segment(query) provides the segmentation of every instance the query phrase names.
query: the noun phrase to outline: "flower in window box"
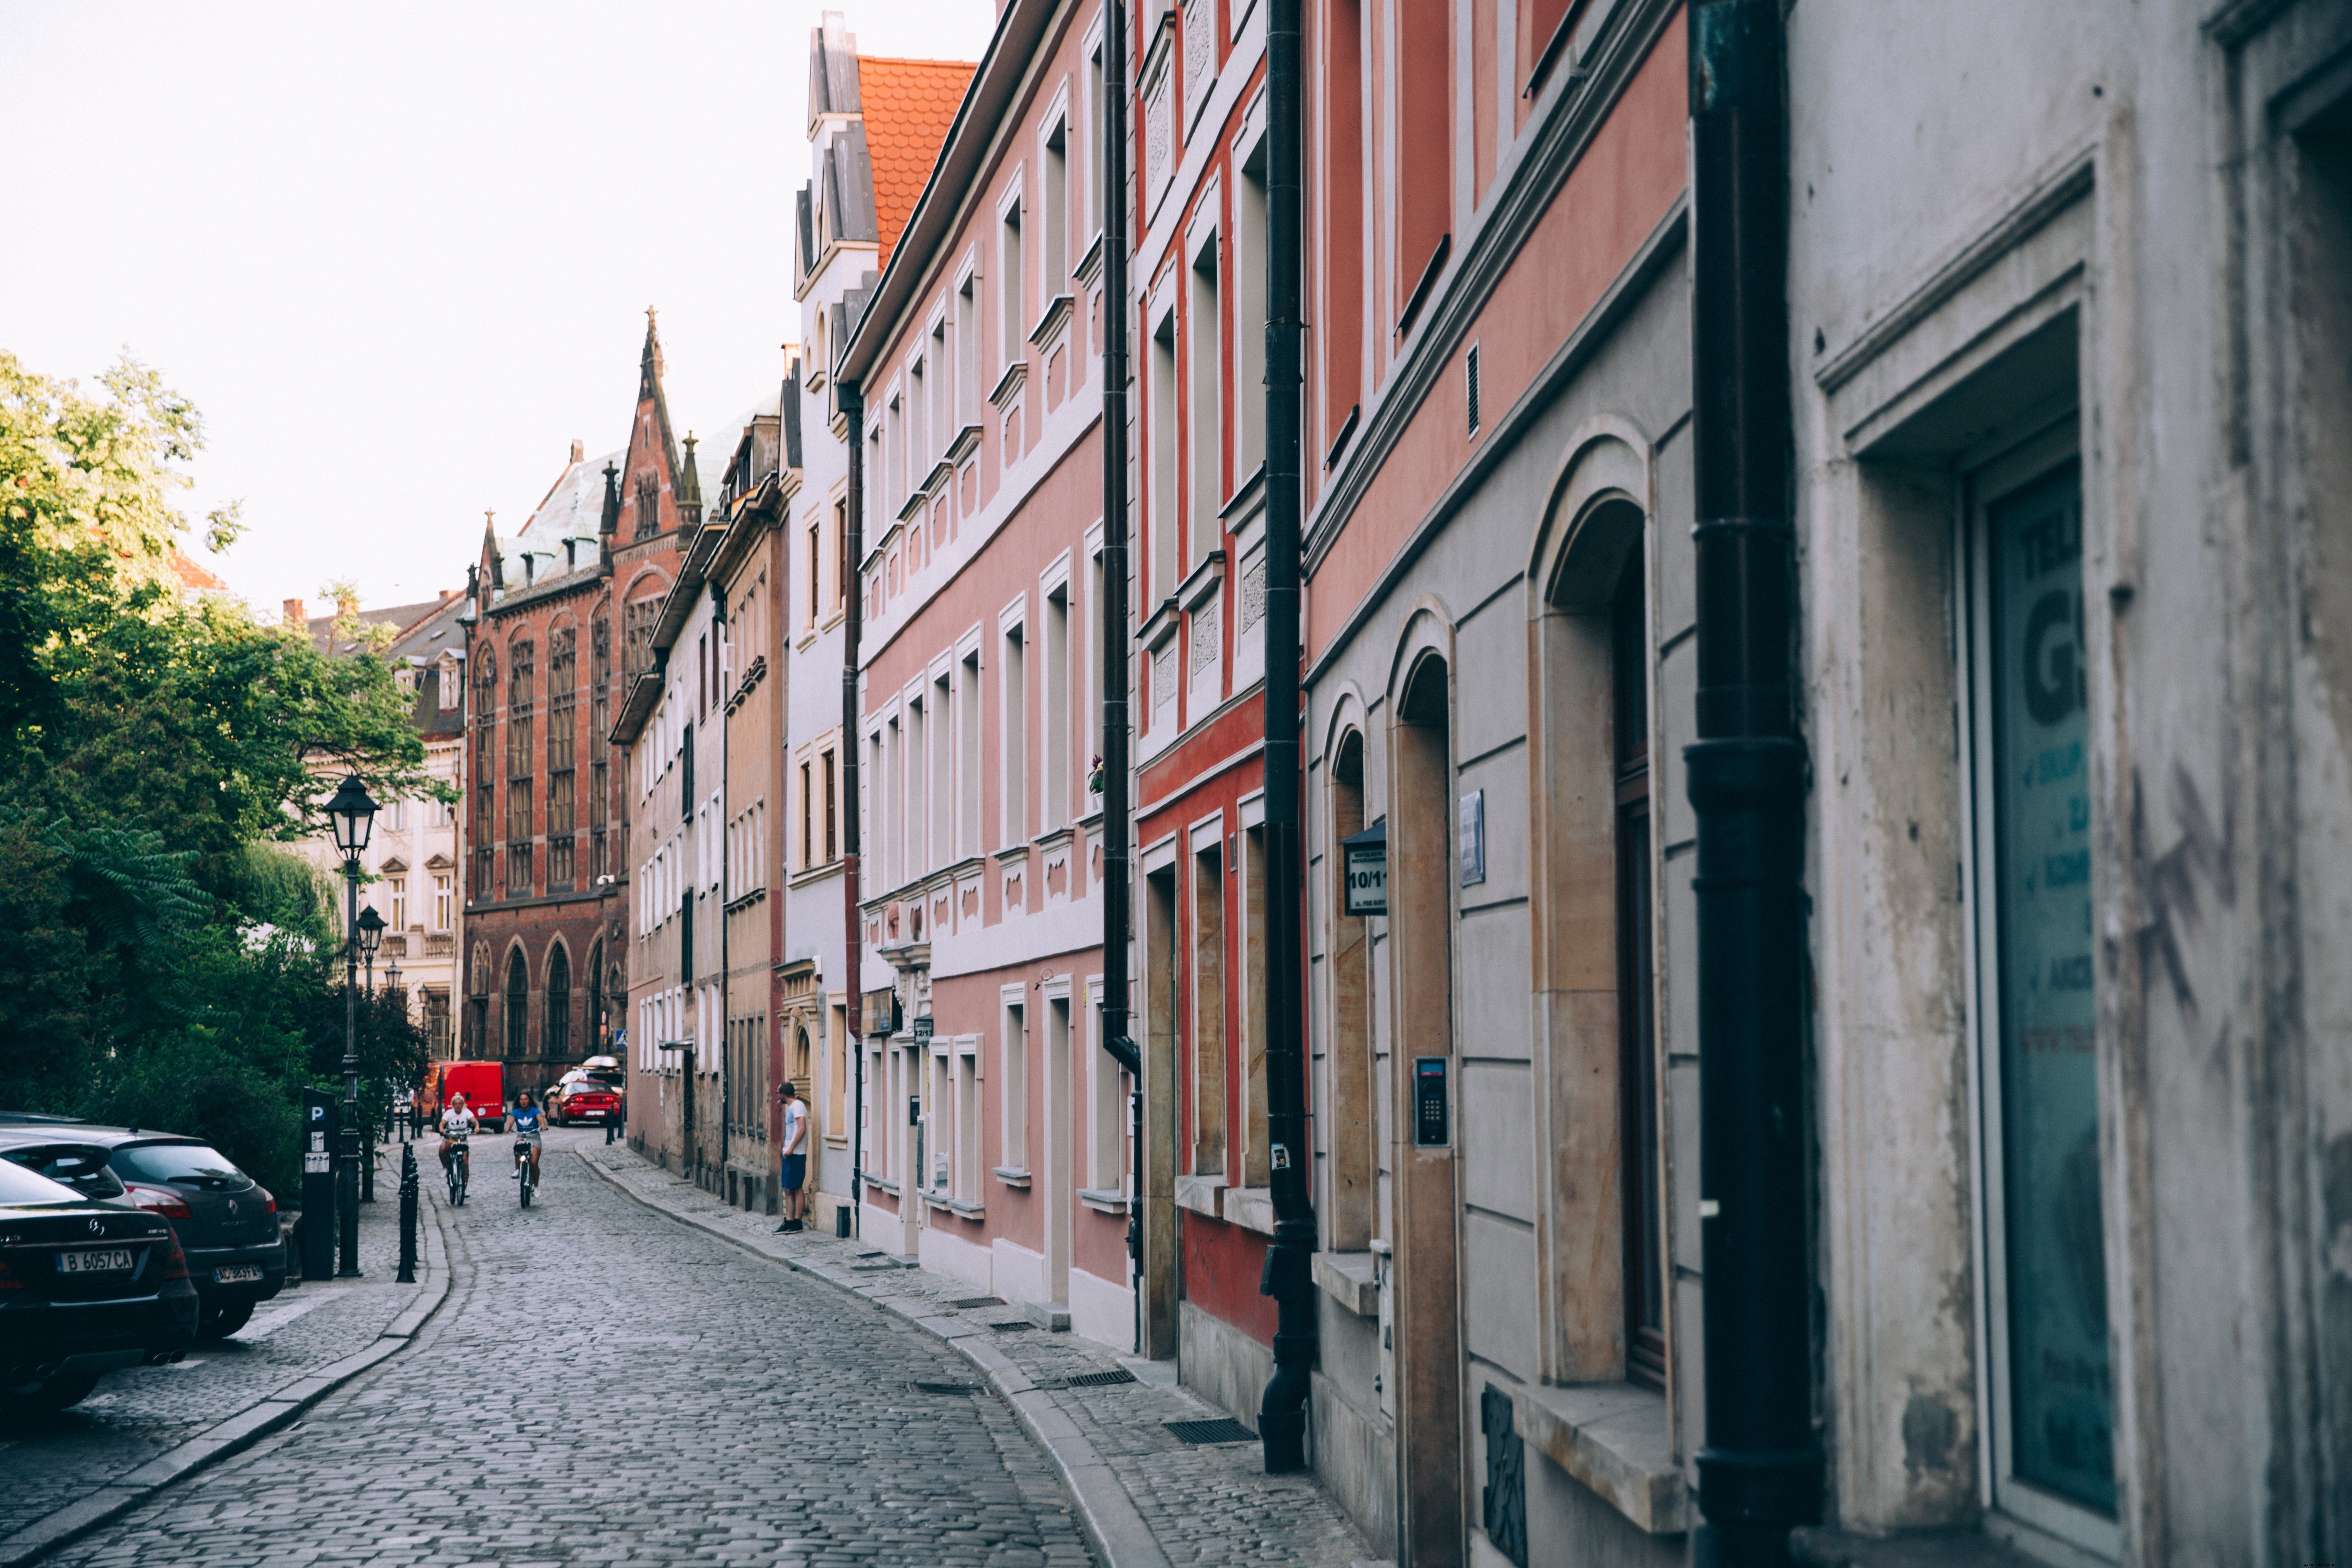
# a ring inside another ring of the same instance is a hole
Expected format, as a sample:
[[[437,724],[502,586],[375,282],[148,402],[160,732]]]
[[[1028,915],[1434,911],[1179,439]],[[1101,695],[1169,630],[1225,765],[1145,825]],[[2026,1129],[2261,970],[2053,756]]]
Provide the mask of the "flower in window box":
[[[1101,754],[1096,754],[1092,760],[1087,788],[1090,794],[1099,795],[1105,791],[1105,767]]]

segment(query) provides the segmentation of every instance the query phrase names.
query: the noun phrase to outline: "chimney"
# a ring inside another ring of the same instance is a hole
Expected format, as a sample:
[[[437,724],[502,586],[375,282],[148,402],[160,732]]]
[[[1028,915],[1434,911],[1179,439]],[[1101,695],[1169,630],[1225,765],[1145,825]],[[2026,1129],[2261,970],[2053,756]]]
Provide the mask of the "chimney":
[[[299,598],[286,598],[282,605],[284,624],[294,628],[307,628],[308,618],[306,602]]]
[[[355,615],[359,608],[359,601],[354,597],[339,595],[336,602],[338,615],[346,616]]]
[[[578,567],[577,557],[577,545],[579,541],[572,537],[566,537],[563,542],[566,556],[567,571],[576,571]]]
[[[578,464],[584,460],[584,442],[579,438],[574,438],[571,443],[571,464]]]
[[[457,597],[457,590],[440,590],[438,594],[438,602],[445,603]]]

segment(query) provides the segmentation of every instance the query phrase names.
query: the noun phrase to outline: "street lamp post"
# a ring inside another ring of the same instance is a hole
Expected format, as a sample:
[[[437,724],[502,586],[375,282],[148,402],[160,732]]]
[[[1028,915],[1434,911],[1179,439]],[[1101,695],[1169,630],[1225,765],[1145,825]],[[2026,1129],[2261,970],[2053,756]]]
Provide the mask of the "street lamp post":
[[[368,844],[376,806],[356,773],[347,776],[325,806],[337,848],[342,856],[346,891],[346,1048],[343,1059],[345,1090],[338,1153],[337,1193],[340,1241],[339,1277],[355,1278],[361,1275],[358,1260],[358,1171],[359,1162],[357,1011],[361,932],[357,901],[361,869],[360,856]]]
[[[365,994],[372,1002],[373,997],[373,959],[379,950],[386,923],[371,904],[362,910],[355,928],[361,956],[365,971]],[[373,1173],[376,1152],[373,1110],[365,1128],[360,1168],[360,1202],[369,1204],[375,1202]]]
[[[395,957],[387,965],[387,992],[398,1005],[404,1023],[408,1016],[405,998],[402,987],[402,971]],[[407,1122],[395,1117],[399,1123],[402,1142],[407,1142],[409,1131]]]

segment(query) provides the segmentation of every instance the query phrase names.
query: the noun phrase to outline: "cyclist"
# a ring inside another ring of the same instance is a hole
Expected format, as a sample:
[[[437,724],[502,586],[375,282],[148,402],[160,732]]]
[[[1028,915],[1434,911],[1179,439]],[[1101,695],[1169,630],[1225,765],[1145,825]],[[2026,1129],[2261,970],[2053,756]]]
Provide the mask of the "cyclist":
[[[544,1116],[531,1091],[526,1089],[520,1091],[509,1118],[515,1141],[515,1169],[518,1179],[527,1153],[530,1164],[532,1184],[537,1186],[540,1177],[539,1166]]]
[[[460,1092],[451,1096],[439,1119],[438,1129],[440,1136],[439,1159],[446,1173],[448,1170],[454,1151],[461,1157],[465,1157],[468,1141],[477,1125],[477,1120],[467,1106],[465,1094]]]

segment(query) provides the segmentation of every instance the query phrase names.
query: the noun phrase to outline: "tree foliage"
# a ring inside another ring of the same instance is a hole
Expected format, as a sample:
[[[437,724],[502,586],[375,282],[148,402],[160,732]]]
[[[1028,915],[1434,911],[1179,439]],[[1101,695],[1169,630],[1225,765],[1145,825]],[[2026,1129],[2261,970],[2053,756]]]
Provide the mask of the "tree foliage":
[[[103,397],[35,374],[0,353],[0,1108],[58,1110],[199,1134],[290,1196],[300,1087],[338,1072],[344,1038],[339,941],[326,879],[282,845],[316,829],[319,803],[346,770],[362,773],[380,798],[433,793],[405,695],[373,652],[331,658],[298,629],[259,625],[240,605],[185,593],[174,563],[194,527],[173,503],[203,438],[196,409],[128,357],[102,378]],[[422,1074],[424,1041],[402,1012],[371,1005],[367,1067],[379,1082]],[[217,549],[239,526],[233,508],[205,520],[206,542]]]

